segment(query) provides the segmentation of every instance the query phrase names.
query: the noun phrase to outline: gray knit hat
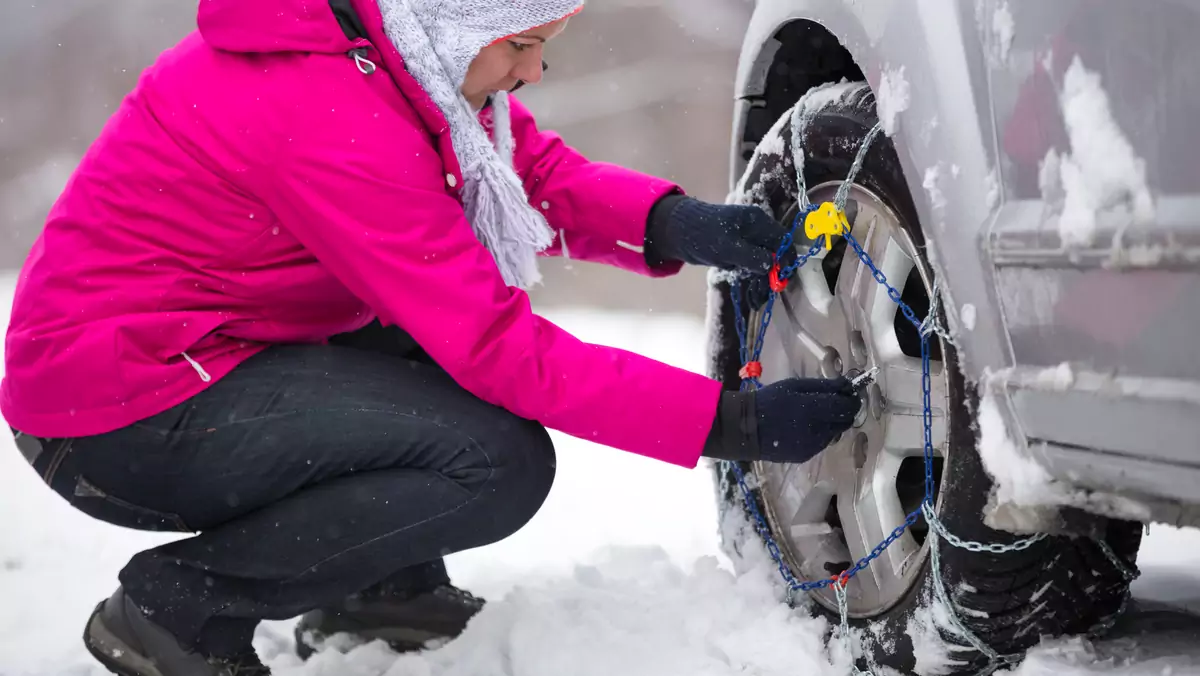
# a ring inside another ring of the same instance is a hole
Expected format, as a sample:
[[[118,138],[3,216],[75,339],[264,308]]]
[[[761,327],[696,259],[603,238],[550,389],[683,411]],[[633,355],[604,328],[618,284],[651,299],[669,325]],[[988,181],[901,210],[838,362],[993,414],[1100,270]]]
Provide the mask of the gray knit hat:
[[[564,18],[580,10],[585,0],[377,0],[383,19],[383,30],[405,61],[407,69],[438,106],[448,121],[451,138],[464,177],[463,194],[465,211],[477,237],[492,254],[507,284],[526,289],[540,281],[536,256],[553,242],[553,233],[541,213],[531,207],[521,181],[512,166],[513,146],[506,93],[493,96],[493,140],[460,90],[469,66],[482,49],[496,41]]]

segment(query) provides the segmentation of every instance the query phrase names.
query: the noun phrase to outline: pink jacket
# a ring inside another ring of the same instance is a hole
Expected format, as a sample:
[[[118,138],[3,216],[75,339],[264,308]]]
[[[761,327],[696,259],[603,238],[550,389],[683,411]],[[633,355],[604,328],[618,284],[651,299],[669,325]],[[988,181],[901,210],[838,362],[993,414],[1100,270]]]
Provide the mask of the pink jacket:
[[[375,0],[353,0],[369,38],[349,41],[324,0],[200,0],[197,31],[160,56],[116,112],[66,185],[20,275],[6,346],[6,375],[0,387],[0,410],[12,426],[34,436],[55,437],[93,435],[121,428],[185,401],[273,342],[323,343],[332,334],[358,329],[375,318],[404,328],[463,388],[492,403],[567,434],[686,467],[695,466],[715,413],[719,382],[615,348],[586,344],[532,312],[526,293],[506,286],[489,254],[473,235],[457,195],[462,179],[444,119],[412,78],[384,34]],[[649,276],[674,274],[679,266],[655,270],[622,243],[640,245],[651,204],[676,186],[614,166],[586,160],[552,133],[538,130],[529,111],[512,99],[517,168],[531,200],[559,234],[552,254],[566,246],[572,257],[606,263]],[[348,52],[358,46],[380,69],[365,75]]]

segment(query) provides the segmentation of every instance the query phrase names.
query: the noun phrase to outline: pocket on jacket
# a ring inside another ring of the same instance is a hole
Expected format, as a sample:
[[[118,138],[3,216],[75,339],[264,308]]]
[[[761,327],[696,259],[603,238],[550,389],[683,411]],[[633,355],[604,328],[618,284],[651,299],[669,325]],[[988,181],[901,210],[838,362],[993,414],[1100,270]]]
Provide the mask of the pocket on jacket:
[[[94,518],[117,526],[146,531],[195,533],[177,514],[150,509],[111,495],[93,484],[80,474],[74,478],[74,487],[70,496],[66,496],[74,507]]]

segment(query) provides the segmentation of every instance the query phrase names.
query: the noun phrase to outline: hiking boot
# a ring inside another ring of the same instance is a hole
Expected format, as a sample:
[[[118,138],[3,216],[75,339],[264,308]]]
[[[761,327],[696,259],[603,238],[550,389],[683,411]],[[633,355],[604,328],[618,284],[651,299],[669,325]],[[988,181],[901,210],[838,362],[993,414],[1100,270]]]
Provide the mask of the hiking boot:
[[[482,609],[485,601],[447,583],[430,589],[418,591],[374,590],[350,597],[337,606],[310,611],[302,616],[295,630],[297,654],[306,660],[334,634],[346,634],[363,641],[383,640],[396,652],[411,652],[421,650],[456,637],[464,630],[469,620]]]
[[[246,655],[235,658],[222,658],[206,656],[182,647],[176,638],[163,628],[153,622],[118,588],[112,597],[98,604],[88,621],[84,636],[85,645],[94,658],[110,671],[121,676],[270,676],[270,670],[265,667],[249,647]]]

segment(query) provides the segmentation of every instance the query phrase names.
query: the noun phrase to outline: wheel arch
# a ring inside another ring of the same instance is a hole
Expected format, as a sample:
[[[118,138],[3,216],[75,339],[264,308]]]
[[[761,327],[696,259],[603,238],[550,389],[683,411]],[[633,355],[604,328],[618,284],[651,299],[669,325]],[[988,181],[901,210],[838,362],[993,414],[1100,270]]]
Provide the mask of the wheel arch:
[[[739,78],[737,100],[741,104],[734,138],[732,180],[740,176],[756,147],[782,114],[796,103],[809,90],[820,85],[841,80],[861,81],[866,79],[852,54],[833,32],[820,22],[805,18],[790,18],[771,30],[767,35],[747,43],[757,48],[741,73],[745,77]]]

